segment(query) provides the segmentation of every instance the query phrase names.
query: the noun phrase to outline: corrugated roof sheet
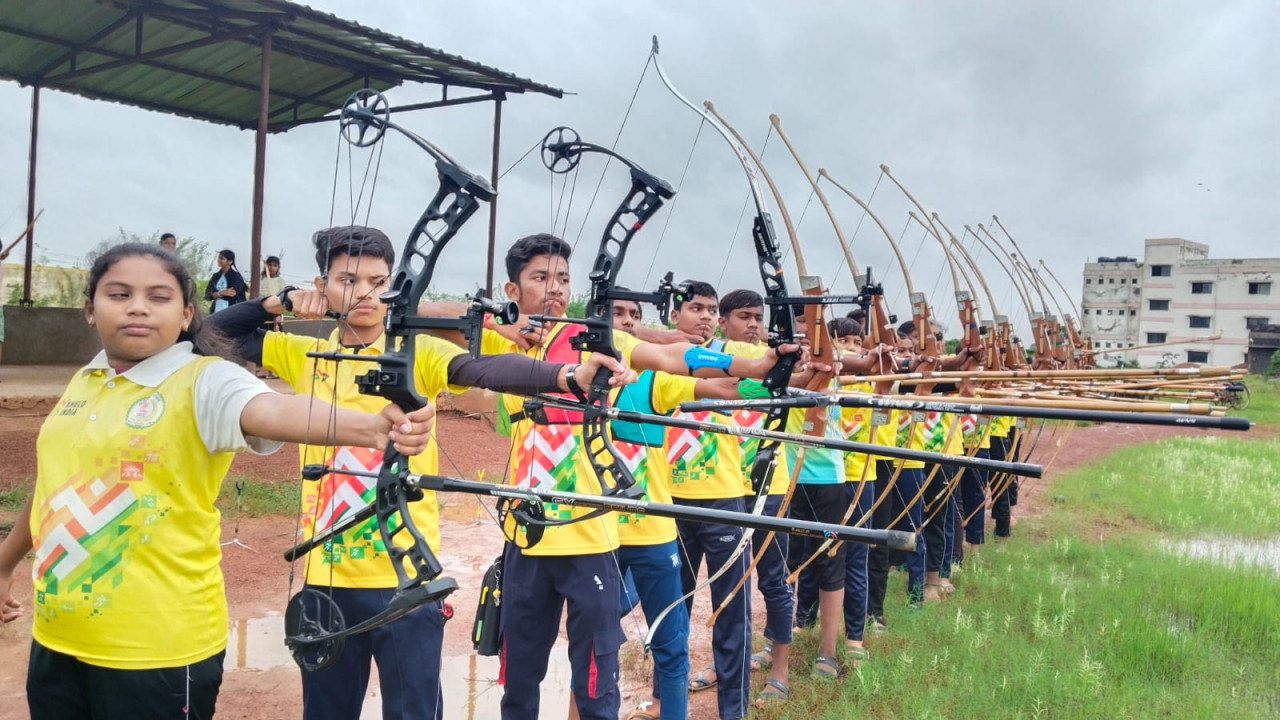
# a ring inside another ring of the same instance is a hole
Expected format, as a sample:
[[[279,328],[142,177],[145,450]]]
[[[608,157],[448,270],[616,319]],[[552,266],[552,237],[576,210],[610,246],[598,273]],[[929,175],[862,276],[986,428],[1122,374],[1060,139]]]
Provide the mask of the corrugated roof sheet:
[[[411,81],[501,93],[537,92],[561,98],[563,91],[285,0],[43,0],[0,3],[0,77],[92,97],[244,128],[257,127],[262,37],[268,31],[272,34],[270,122],[273,131],[285,130],[297,121],[319,118],[336,110],[353,90],[366,86],[383,90]]]

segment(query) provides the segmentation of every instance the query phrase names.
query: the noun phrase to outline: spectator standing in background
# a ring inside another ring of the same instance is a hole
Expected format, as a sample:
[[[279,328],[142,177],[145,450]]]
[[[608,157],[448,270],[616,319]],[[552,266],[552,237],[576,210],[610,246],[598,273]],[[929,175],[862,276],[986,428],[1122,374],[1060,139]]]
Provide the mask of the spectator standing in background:
[[[247,286],[239,271],[235,267],[235,253],[227,248],[218,253],[216,260],[219,270],[212,275],[205,292],[205,299],[211,300],[210,313],[214,313],[231,306],[246,301]]]
[[[284,278],[280,275],[280,261],[278,256],[269,256],[265,259],[260,281],[260,287],[258,297],[264,297],[277,294],[285,288]]]
[[[166,232],[161,235],[159,242],[160,246],[176,254],[177,242],[175,234]]]
[[[260,281],[258,298],[264,298],[277,295],[285,289],[286,285],[284,280],[280,273],[280,260],[278,256],[268,256],[264,261]],[[246,364],[247,368],[259,378],[276,378],[275,374],[251,362]],[[280,332],[282,328],[280,316],[275,316],[263,324],[264,330]]]

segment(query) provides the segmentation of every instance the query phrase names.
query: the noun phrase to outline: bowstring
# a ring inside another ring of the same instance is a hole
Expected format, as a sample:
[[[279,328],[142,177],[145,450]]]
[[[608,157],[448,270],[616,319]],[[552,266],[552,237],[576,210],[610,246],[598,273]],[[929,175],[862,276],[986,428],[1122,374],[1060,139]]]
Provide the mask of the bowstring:
[[[634,89],[623,118],[610,148],[611,151],[616,150],[626,124],[628,120],[648,70],[652,62],[652,54],[647,59],[643,69]],[[572,246],[575,251],[590,215],[603,184],[607,172],[613,160],[612,156],[606,156],[606,161],[602,169],[596,185]]]
[[[522,163],[532,152],[540,147],[543,141],[538,140],[515,161],[499,174],[497,179],[500,180],[506,176],[510,172]]]
[[[677,192],[668,205],[668,210],[663,227],[647,270],[640,288],[648,288],[651,275],[656,263],[656,258],[664,240],[673,216],[676,203],[681,197],[678,190],[682,189],[702,130],[706,123],[707,118],[703,117],[696,132],[682,172],[676,188]]]
[[[851,251],[852,247],[857,239],[858,233],[868,215],[868,211],[864,209],[859,217],[858,221],[848,239]],[[877,192],[884,175],[883,173],[878,173],[875,184],[866,202],[868,207],[874,202],[874,198]],[[833,275],[832,288],[847,265],[837,264],[836,269]],[[855,293],[861,289],[857,287],[857,281],[854,277],[854,289]],[[821,182],[823,176],[819,175],[815,182]]]
[[[367,187],[369,196],[365,209],[363,227],[367,229],[382,158],[384,144],[379,140],[377,150],[368,154],[358,193],[352,197],[354,157],[350,142],[346,144],[340,128],[338,133],[328,226],[332,229],[336,211],[336,201],[343,149],[345,143],[347,152],[348,198],[350,213],[350,225],[355,226]],[[340,360],[335,360],[334,385],[326,421],[326,439],[333,439],[337,426],[337,384],[340,377],[336,367]],[[311,448],[311,410],[314,406],[316,396],[313,390],[310,395],[307,425],[304,435],[304,446]],[[295,524],[295,538],[302,531],[302,516],[306,503],[306,491],[300,495],[299,510]],[[336,330],[340,349],[344,325],[349,328],[345,312],[338,318]],[[324,483],[333,484],[331,473],[326,473],[317,483],[317,498],[323,497]],[[288,591],[291,598],[297,563],[291,563],[288,582]],[[328,597],[332,603],[334,565],[331,561],[329,568]],[[303,559],[305,585],[310,566],[312,553],[308,551]],[[322,279],[321,293],[326,295],[330,278],[326,267]],[[320,458],[323,463],[329,464],[330,445],[327,441]],[[312,358],[311,369],[313,377],[318,376],[320,358]],[[310,520],[310,532],[314,536],[319,512],[314,512]],[[331,255],[333,238],[330,234],[324,254],[326,260]],[[356,259],[355,275],[358,275],[364,253],[360,253]],[[323,544],[319,547],[323,553],[332,553],[332,549]],[[320,342],[321,325],[316,327],[316,344]],[[368,344],[361,339],[357,351],[368,348]],[[363,299],[353,297],[346,301],[351,304]],[[370,293],[376,292],[376,287],[371,289]]]
[[[754,194],[750,189],[744,199],[742,210],[740,210],[739,217],[726,252],[716,287],[720,288],[735,246],[741,228],[747,214],[748,205],[754,201]],[[771,123],[762,144],[760,154],[762,159],[772,135],[773,127]],[[785,254],[781,260],[785,263]]]
[[[908,264],[913,267],[918,259],[923,249],[927,236],[927,230],[922,230],[921,238],[911,259]],[[905,287],[905,282],[903,285],[899,285],[895,293],[892,306],[896,306]],[[935,282],[929,296],[936,298],[936,293],[939,281],[941,280],[941,267],[938,275],[935,279]],[[904,227],[899,236],[904,238],[911,225],[911,220],[909,216],[904,223]],[[909,273],[908,268],[904,267],[899,267],[905,278]],[[896,260],[896,253],[893,258]],[[901,266],[900,262],[897,263]]]
[[[336,140],[333,177],[331,187],[331,198],[329,214],[327,220],[327,226],[332,228],[336,210],[336,202],[341,165],[343,138],[339,129]],[[304,486],[299,498],[298,510],[296,515],[294,536],[295,540],[303,534],[303,516],[306,505],[306,492],[305,485],[307,481],[303,480]],[[313,392],[309,401],[306,427],[304,431],[304,447],[309,448],[312,431],[312,414],[310,410],[314,407],[315,396]],[[290,562],[287,591],[289,598],[293,597],[293,588],[298,562]],[[309,551],[302,560],[304,579],[308,573],[311,553]],[[319,358],[310,358],[313,378],[318,375]],[[310,452],[303,452],[303,464],[310,459]],[[314,516],[311,521],[311,530],[314,534]],[[324,273],[324,282],[327,286],[327,273]],[[319,343],[319,329],[315,342]]]

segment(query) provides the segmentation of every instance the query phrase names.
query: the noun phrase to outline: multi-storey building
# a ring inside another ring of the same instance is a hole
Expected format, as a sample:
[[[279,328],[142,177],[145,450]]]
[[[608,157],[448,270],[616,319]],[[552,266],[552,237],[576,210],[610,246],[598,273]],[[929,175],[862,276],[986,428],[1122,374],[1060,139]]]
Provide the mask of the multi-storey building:
[[[1112,352],[1099,358],[1101,362],[1120,359],[1148,367],[1167,362],[1190,362],[1214,365],[1235,365],[1245,361],[1249,330],[1280,322],[1280,288],[1273,289],[1273,277],[1280,273],[1280,258],[1254,259],[1209,259],[1209,246],[1179,238],[1146,239],[1143,260],[1127,257],[1103,258],[1085,265],[1081,312],[1083,332],[1091,337],[1098,353]],[[1170,342],[1183,344],[1116,352],[1131,347]],[[1197,340],[1220,335],[1216,341]]]

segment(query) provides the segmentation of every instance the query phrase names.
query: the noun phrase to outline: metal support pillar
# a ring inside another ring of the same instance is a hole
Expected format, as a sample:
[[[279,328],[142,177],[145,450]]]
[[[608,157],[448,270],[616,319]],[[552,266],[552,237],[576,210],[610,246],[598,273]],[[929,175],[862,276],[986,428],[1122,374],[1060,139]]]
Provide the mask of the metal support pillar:
[[[498,199],[496,195],[489,203],[489,224],[488,247],[486,277],[486,288],[492,297],[497,294],[494,282]],[[506,95],[502,93],[494,93],[494,118],[491,174],[490,183],[496,194],[498,186],[498,177],[500,170],[500,144],[502,105]]]
[[[263,34],[260,76],[258,122],[255,139],[254,179],[252,217],[249,290],[250,297],[258,297],[259,288],[264,195],[266,145],[270,104],[270,93],[272,34],[267,32]]]
[[[33,304],[31,292],[34,251],[34,227],[36,199],[36,180],[40,86],[33,86],[29,158],[27,212],[28,230],[25,242],[25,254],[23,276],[23,294],[21,305],[29,307]]]

